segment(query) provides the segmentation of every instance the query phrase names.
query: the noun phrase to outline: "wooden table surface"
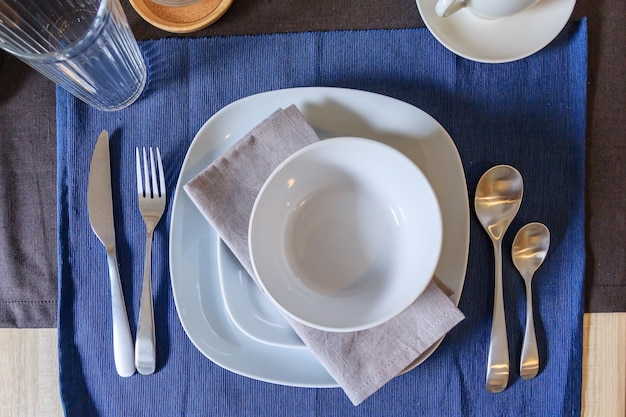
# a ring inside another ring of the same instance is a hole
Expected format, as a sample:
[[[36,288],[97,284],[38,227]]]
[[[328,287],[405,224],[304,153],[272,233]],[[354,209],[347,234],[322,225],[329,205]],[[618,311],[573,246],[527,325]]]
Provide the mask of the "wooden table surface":
[[[63,413],[59,397],[57,351],[57,329],[0,329],[0,417],[62,417]],[[582,411],[582,417],[626,417],[626,313],[592,313],[584,316]]]

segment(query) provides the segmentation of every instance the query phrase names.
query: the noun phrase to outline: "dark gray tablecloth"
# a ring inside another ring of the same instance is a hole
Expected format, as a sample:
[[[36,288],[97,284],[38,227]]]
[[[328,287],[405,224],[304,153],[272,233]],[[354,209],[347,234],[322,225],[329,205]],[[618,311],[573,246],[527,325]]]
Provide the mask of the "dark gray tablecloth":
[[[54,85],[13,57],[0,51],[0,208],[2,223],[0,230],[0,327],[52,327],[56,325],[57,294],[55,165],[56,160],[55,95]],[[626,311],[626,166],[621,162],[626,141],[621,129],[626,125],[626,35],[626,2],[613,0],[578,0],[572,19],[588,16],[589,35],[589,82],[588,91],[586,223],[587,241],[586,312]],[[207,36],[324,30],[422,27],[423,23],[413,0],[324,0],[313,2],[302,0],[235,0],[232,6],[222,18],[209,28],[184,36]],[[126,0],[121,0],[137,39],[146,39],[179,36],[159,30],[142,20]]]

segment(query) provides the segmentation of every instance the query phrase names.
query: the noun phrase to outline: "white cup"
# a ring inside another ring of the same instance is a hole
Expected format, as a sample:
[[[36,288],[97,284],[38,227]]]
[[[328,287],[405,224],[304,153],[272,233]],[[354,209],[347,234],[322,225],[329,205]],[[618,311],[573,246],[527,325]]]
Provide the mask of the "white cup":
[[[522,11],[536,4],[540,0],[437,0],[435,10],[437,14],[442,17],[446,17],[466,7],[480,17],[491,19],[504,17],[513,15]]]

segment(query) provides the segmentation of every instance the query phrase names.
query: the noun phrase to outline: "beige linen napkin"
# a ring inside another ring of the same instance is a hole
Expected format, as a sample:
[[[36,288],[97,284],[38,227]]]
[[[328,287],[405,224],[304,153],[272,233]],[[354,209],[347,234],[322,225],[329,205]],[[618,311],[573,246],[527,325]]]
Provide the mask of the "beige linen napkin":
[[[463,319],[463,315],[435,283],[431,282],[425,291],[410,307],[393,319],[374,328],[358,332],[340,333],[321,331],[287,318],[293,328],[306,345],[343,389],[355,406],[359,404],[409,365],[422,353]],[[255,279],[248,249],[248,230],[249,220],[256,197],[266,179],[281,162],[297,150],[319,139],[298,109],[293,105],[284,110],[279,109],[257,126],[206,169],[184,186],[186,192],[250,275]]]

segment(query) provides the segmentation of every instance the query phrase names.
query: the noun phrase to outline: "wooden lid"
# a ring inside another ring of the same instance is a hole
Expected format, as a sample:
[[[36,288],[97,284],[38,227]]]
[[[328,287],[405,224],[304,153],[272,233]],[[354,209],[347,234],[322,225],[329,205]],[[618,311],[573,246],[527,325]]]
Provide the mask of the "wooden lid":
[[[166,6],[150,0],[129,0],[131,5],[144,20],[156,27],[165,31],[176,33],[188,33],[196,31],[208,26],[218,20],[229,8],[233,0],[198,0],[197,2],[187,6]]]

